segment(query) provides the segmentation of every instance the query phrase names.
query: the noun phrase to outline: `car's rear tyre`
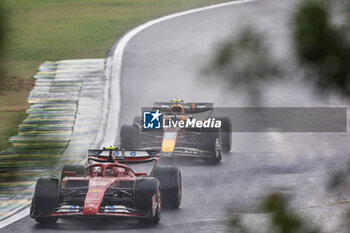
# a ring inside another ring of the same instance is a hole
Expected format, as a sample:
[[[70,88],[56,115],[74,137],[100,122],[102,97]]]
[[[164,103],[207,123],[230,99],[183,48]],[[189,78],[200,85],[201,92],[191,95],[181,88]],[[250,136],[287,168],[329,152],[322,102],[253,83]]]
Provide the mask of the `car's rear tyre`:
[[[222,151],[224,152],[228,152],[231,150],[232,144],[232,128],[231,119],[228,117],[218,117],[215,119],[220,120],[221,120],[222,124],[221,125],[221,133],[222,147]]]
[[[120,145],[121,149],[130,150],[134,150],[139,149],[140,145],[140,141],[138,129],[134,126],[130,125],[123,125],[120,132]]]
[[[142,126],[142,120],[140,116],[135,116],[134,118],[133,125],[139,128],[143,127]]]
[[[135,181],[135,208],[145,212],[150,216],[145,218],[139,218],[139,222],[143,224],[151,225],[155,225],[160,221],[161,203],[161,197],[159,181],[152,177],[142,178]]]
[[[152,172],[152,176],[156,178],[160,181],[161,195],[162,202],[164,207],[171,208],[179,208],[181,204],[182,194],[182,184],[181,173],[178,167],[156,167]]]
[[[61,175],[61,180],[68,175],[63,174],[68,171],[75,172],[76,172],[76,175],[74,175],[78,177],[80,176],[84,176],[86,172],[86,170],[85,166],[81,165],[66,165],[62,168]]]
[[[35,191],[32,201],[30,215],[33,218],[39,223],[44,224],[52,224],[57,222],[58,217],[41,217],[49,214],[53,212],[58,205],[59,192],[59,188],[58,179],[52,178],[39,178],[36,184]]]

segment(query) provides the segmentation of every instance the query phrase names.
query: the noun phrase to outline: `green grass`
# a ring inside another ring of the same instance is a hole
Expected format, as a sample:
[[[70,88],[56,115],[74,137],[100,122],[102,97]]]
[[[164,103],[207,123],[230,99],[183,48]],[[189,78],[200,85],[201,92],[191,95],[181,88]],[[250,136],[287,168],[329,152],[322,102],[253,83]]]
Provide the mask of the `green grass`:
[[[99,58],[104,57],[115,42],[119,38],[126,32],[136,26],[151,19],[179,11],[221,2],[225,2],[229,0],[14,0],[2,0],[1,2],[4,12],[3,16],[6,21],[5,45],[0,63],[2,67],[4,84],[0,88],[0,111],[16,111],[7,113],[17,120],[10,119],[5,116],[1,120],[0,132],[1,136],[0,145],[0,150],[7,146],[7,138],[15,132],[16,126],[24,117],[23,111],[28,107],[27,98],[34,82],[31,78],[40,64],[47,60],[53,60],[89,58]]]
[[[4,149],[10,146],[8,142],[9,137],[17,134],[17,130],[16,126],[21,123],[23,119],[26,115],[25,111],[12,111],[14,112],[8,111],[0,111],[0,123],[1,121],[0,128],[0,150]]]

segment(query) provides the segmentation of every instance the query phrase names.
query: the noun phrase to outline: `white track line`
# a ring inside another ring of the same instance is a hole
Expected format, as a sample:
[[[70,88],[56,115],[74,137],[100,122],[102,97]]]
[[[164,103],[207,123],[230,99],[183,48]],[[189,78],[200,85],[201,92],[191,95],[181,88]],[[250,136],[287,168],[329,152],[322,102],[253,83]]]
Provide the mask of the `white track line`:
[[[30,208],[25,208],[25,209],[5,219],[1,221],[0,222],[0,229],[4,228],[4,227],[13,223],[27,216],[30,212]]]
[[[114,145],[117,139],[119,123],[121,102],[121,92],[120,85],[122,66],[122,62],[124,51],[129,41],[135,36],[142,31],[154,25],[170,19],[207,10],[238,4],[246,3],[255,1],[257,0],[239,0],[231,2],[218,4],[194,9],[173,14],[156,19],[145,23],[133,29],[123,36],[118,42],[113,53],[113,57],[107,60],[107,66],[106,75],[110,75],[106,81],[107,83],[105,92],[105,96],[109,95],[108,104],[104,107],[108,108],[109,104],[109,112],[106,115],[107,119],[107,123],[103,142],[101,146],[107,146]],[[6,226],[15,222],[29,214],[29,208],[27,208],[22,211],[17,213],[10,217],[0,222],[0,229]],[[103,110],[108,112],[106,109]]]

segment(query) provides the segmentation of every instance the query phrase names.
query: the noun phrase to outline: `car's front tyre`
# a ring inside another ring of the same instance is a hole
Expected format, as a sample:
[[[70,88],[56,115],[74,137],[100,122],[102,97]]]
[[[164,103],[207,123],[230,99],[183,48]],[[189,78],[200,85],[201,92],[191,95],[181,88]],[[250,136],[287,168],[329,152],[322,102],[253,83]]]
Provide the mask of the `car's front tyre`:
[[[221,120],[221,132],[220,132],[222,143],[222,151],[225,152],[230,152],[232,145],[232,128],[231,119],[228,117],[218,117],[215,119],[220,120]]]
[[[202,137],[202,146],[201,146],[204,150],[209,151],[211,156],[204,159],[207,164],[215,164],[221,161],[222,159],[222,143],[220,133],[220,129],[206,129],[202,131],[203,136]]]
[[[148,217],[143,218],[139,218],[139,222],[143,224],[151,225],[155,225],[160,221],[161,205],[161,194],[159,182],[158,180],[152,177],[148,177],[146,178],[142,178],[135,181],[135,208],[144,212],[148,214]]]
[[[58,217],[48,217],[44,216],[53,212],[57,208],[59,195],[58,196],[59,190],[59,186],[58,179],[54,178],[39,178],[36,184],[34,195],[32,201],[30,215],[33,218],[39,223],[44,224],[52,224],[57,222]]]

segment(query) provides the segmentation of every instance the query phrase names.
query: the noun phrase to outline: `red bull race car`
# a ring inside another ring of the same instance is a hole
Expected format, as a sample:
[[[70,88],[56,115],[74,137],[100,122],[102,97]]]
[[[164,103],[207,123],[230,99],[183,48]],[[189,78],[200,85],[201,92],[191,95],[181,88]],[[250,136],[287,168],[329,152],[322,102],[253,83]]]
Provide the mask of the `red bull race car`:
[[[112,147],[99,150],[89,150],[88,166],[72,165],[67,165],[62,169],[61,178],[54,177],[44,178],[40,178],[37,182],[31,206],[30,217],[35,219],[39,223],[47,224],[54,223],[60,218],[77,216],[76,217],[92,218],[103,217],[120,217],[137,218],[140,223],[153,225],[159,223],[162,206],[170,208],[179,208],[181,203],[182,191],[181,174],[179,169],[175,167],[166,167],[156,166],[159,159],[157,152],[148,150],[128,151],[120,150],[117,148]],[[144,173],[137,173],[125,164],[132,163],[136,163],[153,162],[155,163],[150,174]]]
[[[123,125],[120,132],[120,147],[128,150],[134,148],[160,150],[162,158],[166,157],[171,158],[181,158],[200,159],[210,163],[216,163],[222,160],[222,152],[229,152],[231,149],[231,120],[227,117],[213,117],[213,103],[186,103],[182,100],[177,99],[169,102],[156,102],[149,113],[153,115],[148,120],[144,110],[142,117],[136,117],[131,125]],[[148,126],[154,126],[154,119],[158,117],[161,124],[160,127],[154,127],[148,130]]]

